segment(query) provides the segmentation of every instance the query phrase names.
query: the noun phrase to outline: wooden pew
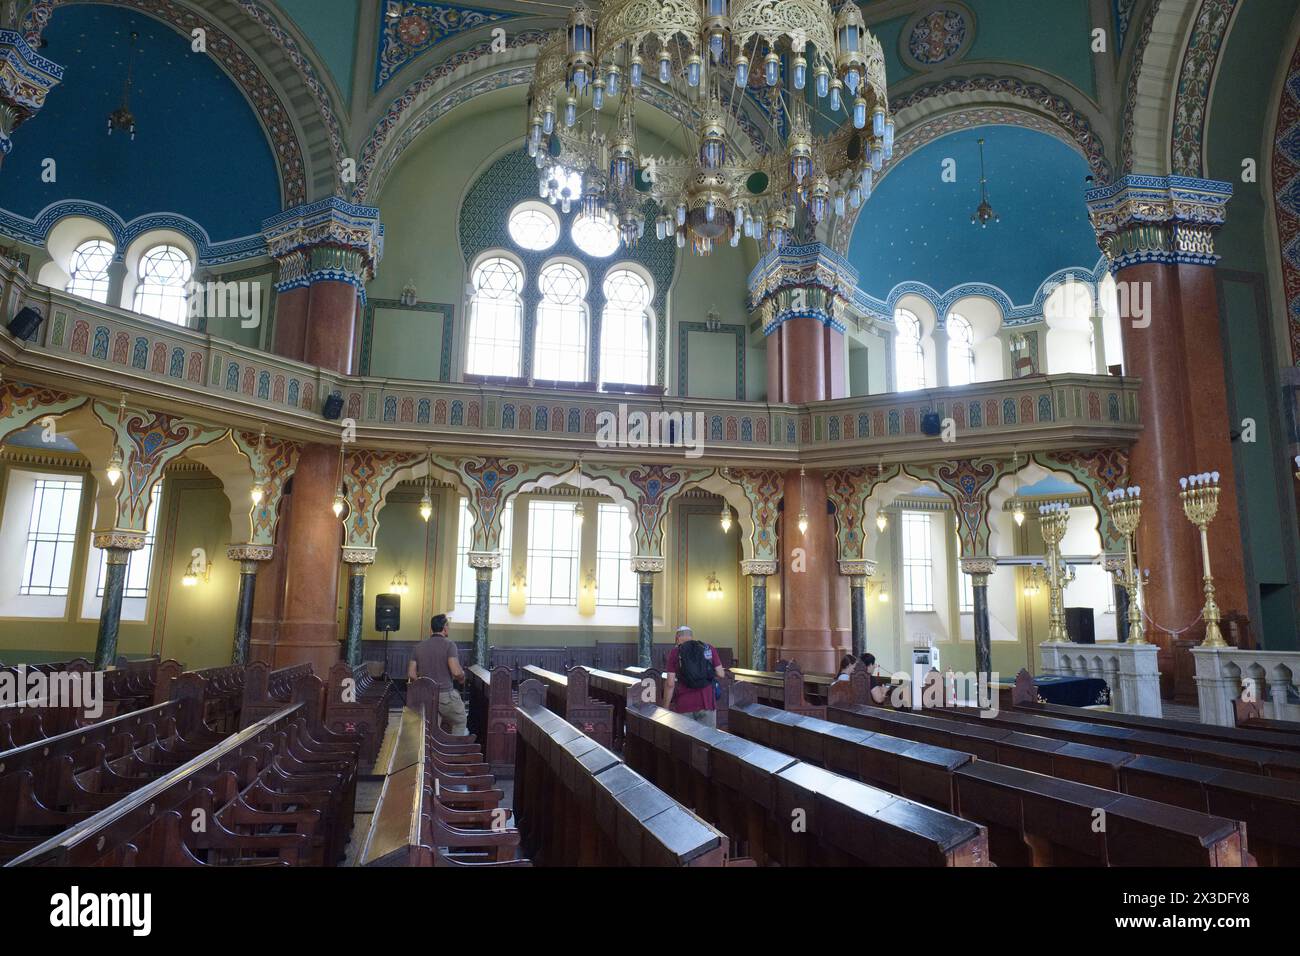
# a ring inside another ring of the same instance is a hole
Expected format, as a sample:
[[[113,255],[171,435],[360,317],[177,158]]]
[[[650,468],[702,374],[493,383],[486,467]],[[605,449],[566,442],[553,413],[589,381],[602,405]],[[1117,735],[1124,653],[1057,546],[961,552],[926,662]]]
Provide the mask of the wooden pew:
[[[238,727],[244,689],[245,665],[228,665],[191,672],[186,672],[181,664],[171,659],[158,664],[154,693],[153,703],[157,705],[173,698],[173,683],[184,675],[193,674],[204,683],[204,721],[216,729],[233,730]]]
[[[796,663],[791,662],[784,672],[762,672],[734,668],[728,672],[734,683],[752,686],[760,702],[792,712],[824,717],[828,692],[835,679],[821,680],[826,675],[803,675]]]
[[[1150,730],[1194,738],[1268,749],[1300,752],[1300,733],[1289,733],[1252,726],[1225,727],[1195,722],[1086,709],[1050,704],[1025,703],[1015,705],[1012,711],[1063,719],[1143,730]]]
[[[266,662],[258,661],[247,664],[244,668],[243,692],[239,718],[241,728],[250,726],[269,714],[278,713],[291,698],[294,685],[303,677],[312,675],[311,663],[298,664],[272,671]]]
[[[526,851],[544,865],[660,866],[727,866],[730,846],[726,837],[631,769],[609,750],[543,705],[549,694],[543,684],[530,678],[519,689],[516,798],[520,827]]]
[[[1246,827],[1234,820],[1121,793],[1123,768],[1134,760],[1134,755],[1055,741],[1036,749],[1031,736],[872,706],[831,707],[829,720],[873,734],[891,734],[936,748],[967,753],[979,759],[953,768],[956,813],[989,826],[991,850],[998,865],[1137,865],[1144,861],[1166,865],[1234,866],[1253,864],[1246,847]],[[1111,773],[1111,786],[1096,786],[1078,781]],[[1104,831],[1096,832],[1094,810],[1104,810],[1108,821]],[[1032,770],[1024,765],[1040,759],[1049,762]],[[1139,839],[1139,850],[1121,841]]]
[[[1099,747],[1128,751],[1134,754],[1161,757],[1284,779],[1300,781],[1300,753],[1282,751],[1158,731],[1050,716],[1016,709],[985,714],[973,708],[942,708],[942,716],[987,728],[993,727]]]
[[[1286,825],[1281,821],[1300,818],[1300,782],[1138,754],[1125,749],[1121,740],[1110,748],[1076,742],[1064,736],[1048,737],[1025,732],[976,716],[978,712],[960,707],[929,711],[893,711],[885,707],[867,708],[843,705],[858,714],[852,725],[963,751],[993,761],[1238,820],[1247,824],[1251,853],[1263,865],[1282,865],[1300,852],[1300,828]],[[831,720],[845,720],[831,708]]]
[[[388,723],[388,695],[392,681],[373,679],[367,664],[354,666],[345,661],[339,661],[329,670],[325,708],[325,726],[335,733],[359,734],[362,742],[360,758],[364,765],[372,765],[377,757]]]
[[[470,691],[469,730],[483,743],[487,762],[493,774],[498,777],[510,777],[514,774],[516,725],[515,705],[510,668],[503,666],[495,667],[491,672],[478,665],[467,668],[467,683]]]
[[[987,866],[987,838],[981,826],[801,761],[766,746],[700,724],[631,696],[627,706],[627,760],[632,766],[719,827],[760,865],[856,865]]]
[[[436,713],[420,702],[419,691],[404,710],[384,776],[384,785],[355,865],[371,867],[456,865],[528,866],[530,861],[513,858],[519,842],[519,832],[505,826],[510,810],[498,807],[475,810],[455,810],[441,802],[442,783],[431,765],[439,758],[429,723],[436,723]]]
[[[547,707],[567,720],[605,747],[613,747],[613,709],[611,705],[592,699],[589,694],[589,674],[584,668],[574,668],[565,675],[559,674],[531,665],[523,668],[525,678],[539,681],[547,690]]]
[[[744,680],[763,686],[774,686],[783,682],[785,675],[792,670],[800,673],[804,684],[803,694],[808,706],[826,705],[830,686],[835,683],[835,675],[802,673],[796,661],[785,661],[777,671],[764,671],[742,668],[730,668],[728,672],[735,680]]]
[[[8,862],[6,866],[156,866],[333,864],[341,854],[352,822],[356,741],[330,740],[319,725],[322,689],[320,680],[307,676],[295,690],[295,702],[158,775],[77,824]],[[193,819],[204,819],[204,827],[192,826]]]

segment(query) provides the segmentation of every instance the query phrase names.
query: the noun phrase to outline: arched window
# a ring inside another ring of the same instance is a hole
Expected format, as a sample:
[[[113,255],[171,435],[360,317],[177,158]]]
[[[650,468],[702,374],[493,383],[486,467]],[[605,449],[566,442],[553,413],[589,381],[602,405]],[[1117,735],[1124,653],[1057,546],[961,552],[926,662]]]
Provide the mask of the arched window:
[[[474,292],[470,305],[470,317],[466,371],[471,374],[497,376],[516,376],[520,374],[522,323],[522,302],[520,296],[523,284],[523,272],[511,259],[498,256],[485,259],[474,271],[472,281]]]
[[[141,257],[139,268],[139,282],[135,291],[134,310],[138,313],[183,326],[187,324],[188,285],[194,267],[188,255],[177,246],[167,244],[153,247]]]
[[[70,279],[65,289],[68,293],[103,303],[107,302],[109,290],[109,266],[113,260],[115,248],[111,243],[98,239],[92,239],[77,246],[73,253],[69,267]]]
[[[925,361],[921,343],[922,330],[920,322],[916,315],[906,309],[898,309],[895,314],[895,360],[897,388],[900,392],[926,388],[925,373]]]
[[[581,269],[569,262],[553,262],[543,268],[538,281],[542,299],[537,310],[536,333],[533,378],[542,381],[585,382],[588,377],[587,342],[587,277]]]
[[[508,222],[508,231],[512,240],[520,247],[532,251],[542,251],[550,248],[558,241],[560,233],[560,222],[558,216],[545,203],[531,201],[519,204],[511,213]]]
[[[649,308],[651,289],[644,277],[630,269],[616,267],[607,274],[603,286],[606,303],[601,317],[600,368],[602,382],[638,385],[650,385],[650,364],[652,348],[652,318]]]
[[[610,216],[592,216],[582,213],[575,217],[571,227],[572,238],[575,245],[584,253],[595,258],[605,258],[617,251],[620,242],[618,232]]]
[[[949,316],[947,324],[948,342],[948,373],[949,385],[957,386],[970,384],[975,380],[974,331],[970,321],[955,313]]]

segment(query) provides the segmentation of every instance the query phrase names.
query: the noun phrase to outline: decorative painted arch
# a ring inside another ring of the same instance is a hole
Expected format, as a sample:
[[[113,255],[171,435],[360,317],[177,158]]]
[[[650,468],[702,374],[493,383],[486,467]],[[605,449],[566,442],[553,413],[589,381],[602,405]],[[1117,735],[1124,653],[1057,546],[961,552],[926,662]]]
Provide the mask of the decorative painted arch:
[[[903,473],[900,466],[864,466],[831,470],[825,474],[825,485],[828,498],[834,507],[838,560],[843,561],[855,561],[870,560],[867,552],[868,502],[878,486],[898,477]]]
[[[277,161],[284,207],[290,208],[335,191],[345,149],[340,123],[314,65],[265,4],[259,0],[189,0],[188,4],[171,0],[35,0],[22,18],[21,29],[29,41],[38,41],[55,8],[72,3],[108,3],[129,8],[163,22],[188,38],[194,29],[206,30],[208,53],[240,89],[262,125]]]
[[[1129,453],[1125,448],[1098,448],[1085,450],[1064,450],[1032,453],[1030,458],[1045,469],[1058,473],[1064,473],[1087,490],[1098,515],[1098,530],[1104,550],[1110,554],[1123,551],[1123,539],[1109,517],[1104,501],[1106,492],[1125,485],[1128,477]]]
[[[527,86],[532,80],[536,52],[551,32],[538,30],[521,31],[508,38],[506,51],[492,51],[489,25],[477,30],[485,38],[435,65],[390,102],[387,108],[375,121],[358,160],[355,202],[376,202],[387,179],[403,155],[419,136],[452,110],[483,94],[512,87]],[[638,96],[647,105],[693,127],[680,100],[670,96],[653,81],[646,80]],[[740,117],[744,136],[731,145],[741,153],[749,156],[762,149],[764,121],[754,115],[753,105],[747,100]]]
[[[1154,0],[1147,6],[1136,40],[1124,98],[1123,131],[1117,165],[1118,175],[1135,174],[1168,175],[1172,168],[1174,114],[1176,109],[1187,110],[1191,102],[1178,88],[1188,43],[1198,18],[1192,14],[1204,0]],[[1184,124],[1191,115],[1184,112]]]

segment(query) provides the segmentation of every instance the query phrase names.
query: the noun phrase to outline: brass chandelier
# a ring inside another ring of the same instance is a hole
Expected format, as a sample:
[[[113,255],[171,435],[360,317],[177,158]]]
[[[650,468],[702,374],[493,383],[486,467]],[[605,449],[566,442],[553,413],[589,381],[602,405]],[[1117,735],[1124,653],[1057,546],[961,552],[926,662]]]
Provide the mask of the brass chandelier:
[[[893,154],[895,125],[888,105],[883,51],[851,0],[833,12],[829,0],[609,0],[597,15],[580,3],[540,50],[528,99],[527,148],[539,168],[541,196],[565,207],[578,202],[585,215],[606,219],[629,247],[642,237],[650,202],[656,236],[706,255],[716,242],[753,238],[769,249],[779,248],[788,235],[859,206],[870,194],[875,176]],[[670,97],[687,145],[683,157],[648,157],[637,146],[637,95],[651,81]],[[735,147],[746,100],[757,101],[764,116],[751,159]]]

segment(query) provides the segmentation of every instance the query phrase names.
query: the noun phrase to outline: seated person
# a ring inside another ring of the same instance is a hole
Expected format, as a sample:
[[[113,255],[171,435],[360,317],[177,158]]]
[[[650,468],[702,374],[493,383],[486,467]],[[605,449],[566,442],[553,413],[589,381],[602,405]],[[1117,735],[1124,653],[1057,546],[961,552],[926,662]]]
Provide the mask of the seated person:
[[[839,665],[839,670],[836,679],[838,681],[848,681],[859,661],[851,654],[842,655]]]

